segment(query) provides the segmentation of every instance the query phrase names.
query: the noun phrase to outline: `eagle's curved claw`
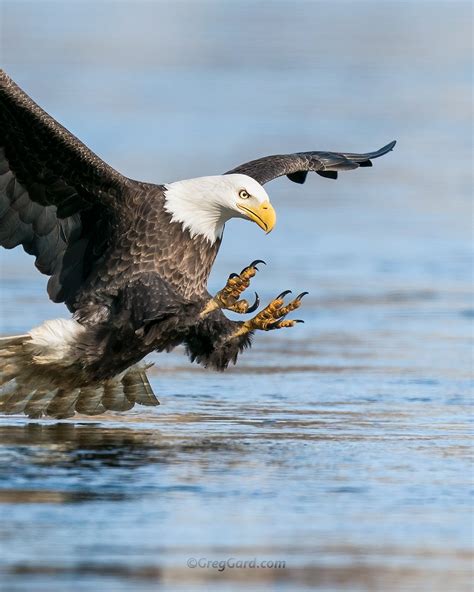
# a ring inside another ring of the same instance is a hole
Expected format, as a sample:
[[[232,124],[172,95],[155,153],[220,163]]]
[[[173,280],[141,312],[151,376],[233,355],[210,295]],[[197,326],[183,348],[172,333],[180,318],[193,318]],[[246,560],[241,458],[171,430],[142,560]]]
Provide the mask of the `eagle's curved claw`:
[[[234,312],[242,314],[254,312],[259,307],[260,301],[257,292],[255,301],[251,306],[247,300],[239,300],[241,294],[249,287],[251,279],[255,275],[258,270],[257,265],[261,263],[265,264],[264,260],[255,260],[242,270],[240,274],[234,273],[230,274],[225,287],[217,293],[215,297],[209,300],[201,313],[201,317],[217,309],[217,308],[230,310]]]
[[[278,295],[275,299],[257,314],[254,318],[244,322],[238,333],[243,333],[255,330],[262,330],[266,331],[288,327],[291,327],[298,323],[303,323],[304,321],[299,319],[293,320],[286,320],[285,317],[291,312],[300,307],[302,298],[308,293],[303,292],[285,306],[283,298],[292,291],[288,290]]]
[[[250,265],[244,268],[241,272],[241,274],[247,271],[248,269],[253,268],[257,271],[258,271],[257,265],[261,263],[262,264],[266,265],[266,262],[263,260],[254,260]]]
[[[259,296],[257,292],[255,292],[255,300],[253,305],[246,309],[248,310],[244,311],[247,313],[251,313],[256,311],[257,310],[260,303],[260,301]]]
[[[287,320],[281,319],[276,321],[267,327],[267,330],[271,330],[283,328],[287,327],[291,327],[298,323],[304,323],[304,320],[297,319],[295,320]]]
[[[248,300],[238,300],[234,305],[227,307],[227,309],[237,313],[244,314],[254,312],[259,307],[260,301],[258,294],[255,291],[255,299],[254,303],[250,306]]]

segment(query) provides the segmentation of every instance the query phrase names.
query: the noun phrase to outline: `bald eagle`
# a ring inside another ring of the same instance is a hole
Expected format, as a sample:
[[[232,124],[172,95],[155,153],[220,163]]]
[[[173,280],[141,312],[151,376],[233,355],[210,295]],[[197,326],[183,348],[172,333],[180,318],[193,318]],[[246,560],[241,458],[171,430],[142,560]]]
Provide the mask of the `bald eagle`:
[[[222,310],[253,314],[259,306],[258,296],[253,304],[240,297],[258,268],[255,260],[239,274],[231,274],[225,286],[214,296],[206,291],[207,280],[221,243],[225,223],[233,217],[253,221],[267,233],[275,226],[276,216],[263,184],[284,175],[296,183],[303,183],[309,170],[334,180],[340,171],[372,166],[371,160],[391,151],[395,142],[368,154],[313,152],[269,156],[240,165],[227,173],[157,185],[126,178],[104,162],[44,111],[0,69],[0,245],[8,249],[21,245],[27,253],[34,256],[37,269],[48,276],[48,295],[53,302],[65,302],[73,318],[50,320],[26,334],[0,339],[0,412],[63,418],[79,413],[93,415],[109,410],[126,411],[136,404],[159,405],[149,383],[141,360],[152,351],[163,352],[183,343],[191,360],[214,369],[223,370],[250,344],[253,333],[290,327],[299,321],[284,318],[299,307],[304,293],[285,303],[288,292],[282,293],[248,321],[238,322],[227,319]]]

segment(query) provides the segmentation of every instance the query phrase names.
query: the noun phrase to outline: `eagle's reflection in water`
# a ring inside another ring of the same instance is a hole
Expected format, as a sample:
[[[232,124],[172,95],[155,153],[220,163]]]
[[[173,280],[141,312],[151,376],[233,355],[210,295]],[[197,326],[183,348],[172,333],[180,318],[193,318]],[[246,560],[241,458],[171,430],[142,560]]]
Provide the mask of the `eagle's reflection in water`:
[[[15,473],[17,478],[21,478],[22,466],[31,485],[39,488],[31,491],[34,500],[39,499],[37,493],[43,491],[48,482],[61,484],[67,500],[74,501],[102,496],[116,498],[126,497],[128,488],[136,492],[139,487],[134,478],[135,470],[153,465],[185,462],[206,463],[206,455],[222,452],[242,451],[242,447],[227,439],[194,438],[187,440],[161,435],[158,429],[132,429],[117,425],[110,427],[103,423],[75,423],[0,425],[1,455],[4,461],[0,467],[0,481],[12,478],[8,461],[9,454],[16,459]],[[27,499],[27,492],[23,493],[22,500]],[[80,483],[74,478],[80,473]],[[8,500],[16,498],[8,493]],[[158,481],[155,486],[160,489]],[[105,486],[104,492],[99,489]]]

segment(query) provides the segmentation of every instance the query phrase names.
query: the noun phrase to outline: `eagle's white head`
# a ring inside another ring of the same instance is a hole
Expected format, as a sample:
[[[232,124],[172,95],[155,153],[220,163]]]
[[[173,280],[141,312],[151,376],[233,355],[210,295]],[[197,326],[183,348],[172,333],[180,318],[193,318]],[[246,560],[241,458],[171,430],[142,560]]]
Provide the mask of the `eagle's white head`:
[[[165,210],[172,215],[172,221],[180,222],[184,228],[188,230],[193,238],[198,235],[204,236],[212,244],[221,236],[226,222],[232,218],[239,218],[250,219],[256,223],[267,233],[273,229],[276,221],[276,214],[263,187],[255,180],[247,175],[237,174],[211,176],[179,181],[165,185]]]

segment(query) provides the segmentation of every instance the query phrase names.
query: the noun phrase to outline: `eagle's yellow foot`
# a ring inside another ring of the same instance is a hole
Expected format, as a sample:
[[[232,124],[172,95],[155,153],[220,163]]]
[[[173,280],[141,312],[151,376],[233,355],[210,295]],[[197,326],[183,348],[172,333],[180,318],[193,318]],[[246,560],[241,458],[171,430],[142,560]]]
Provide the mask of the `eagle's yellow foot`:
[[[262,330],[266,331],[288,327],[292,327],[297,323],[303,323],[304,321],[299,319],[295,320],[284,320],[287,314],[300,307],[302,299],[308,292],[301,293],[293,300],[284,307],[284,297],[292,291],[288,290],[283,292],[253,318],[244,322],[238,332],[239,335],[254,330]]]
[[[218,308],[230,310],[234,312],[243,314],[254,312],[258,308],[260,301],[257,293],[255,293],[255,301],[252,305],[246,300],[239,300],[240,296],[250,285],[250,281],[255,275],[258,270],[257,264],[261,263],[266,264],[261,260],[255,260],[248,266],[243,269],[240,274],[231,274],[228,279],[225,287],[217,293],[215,297],[210,300],[202,312],[201,317]]]

